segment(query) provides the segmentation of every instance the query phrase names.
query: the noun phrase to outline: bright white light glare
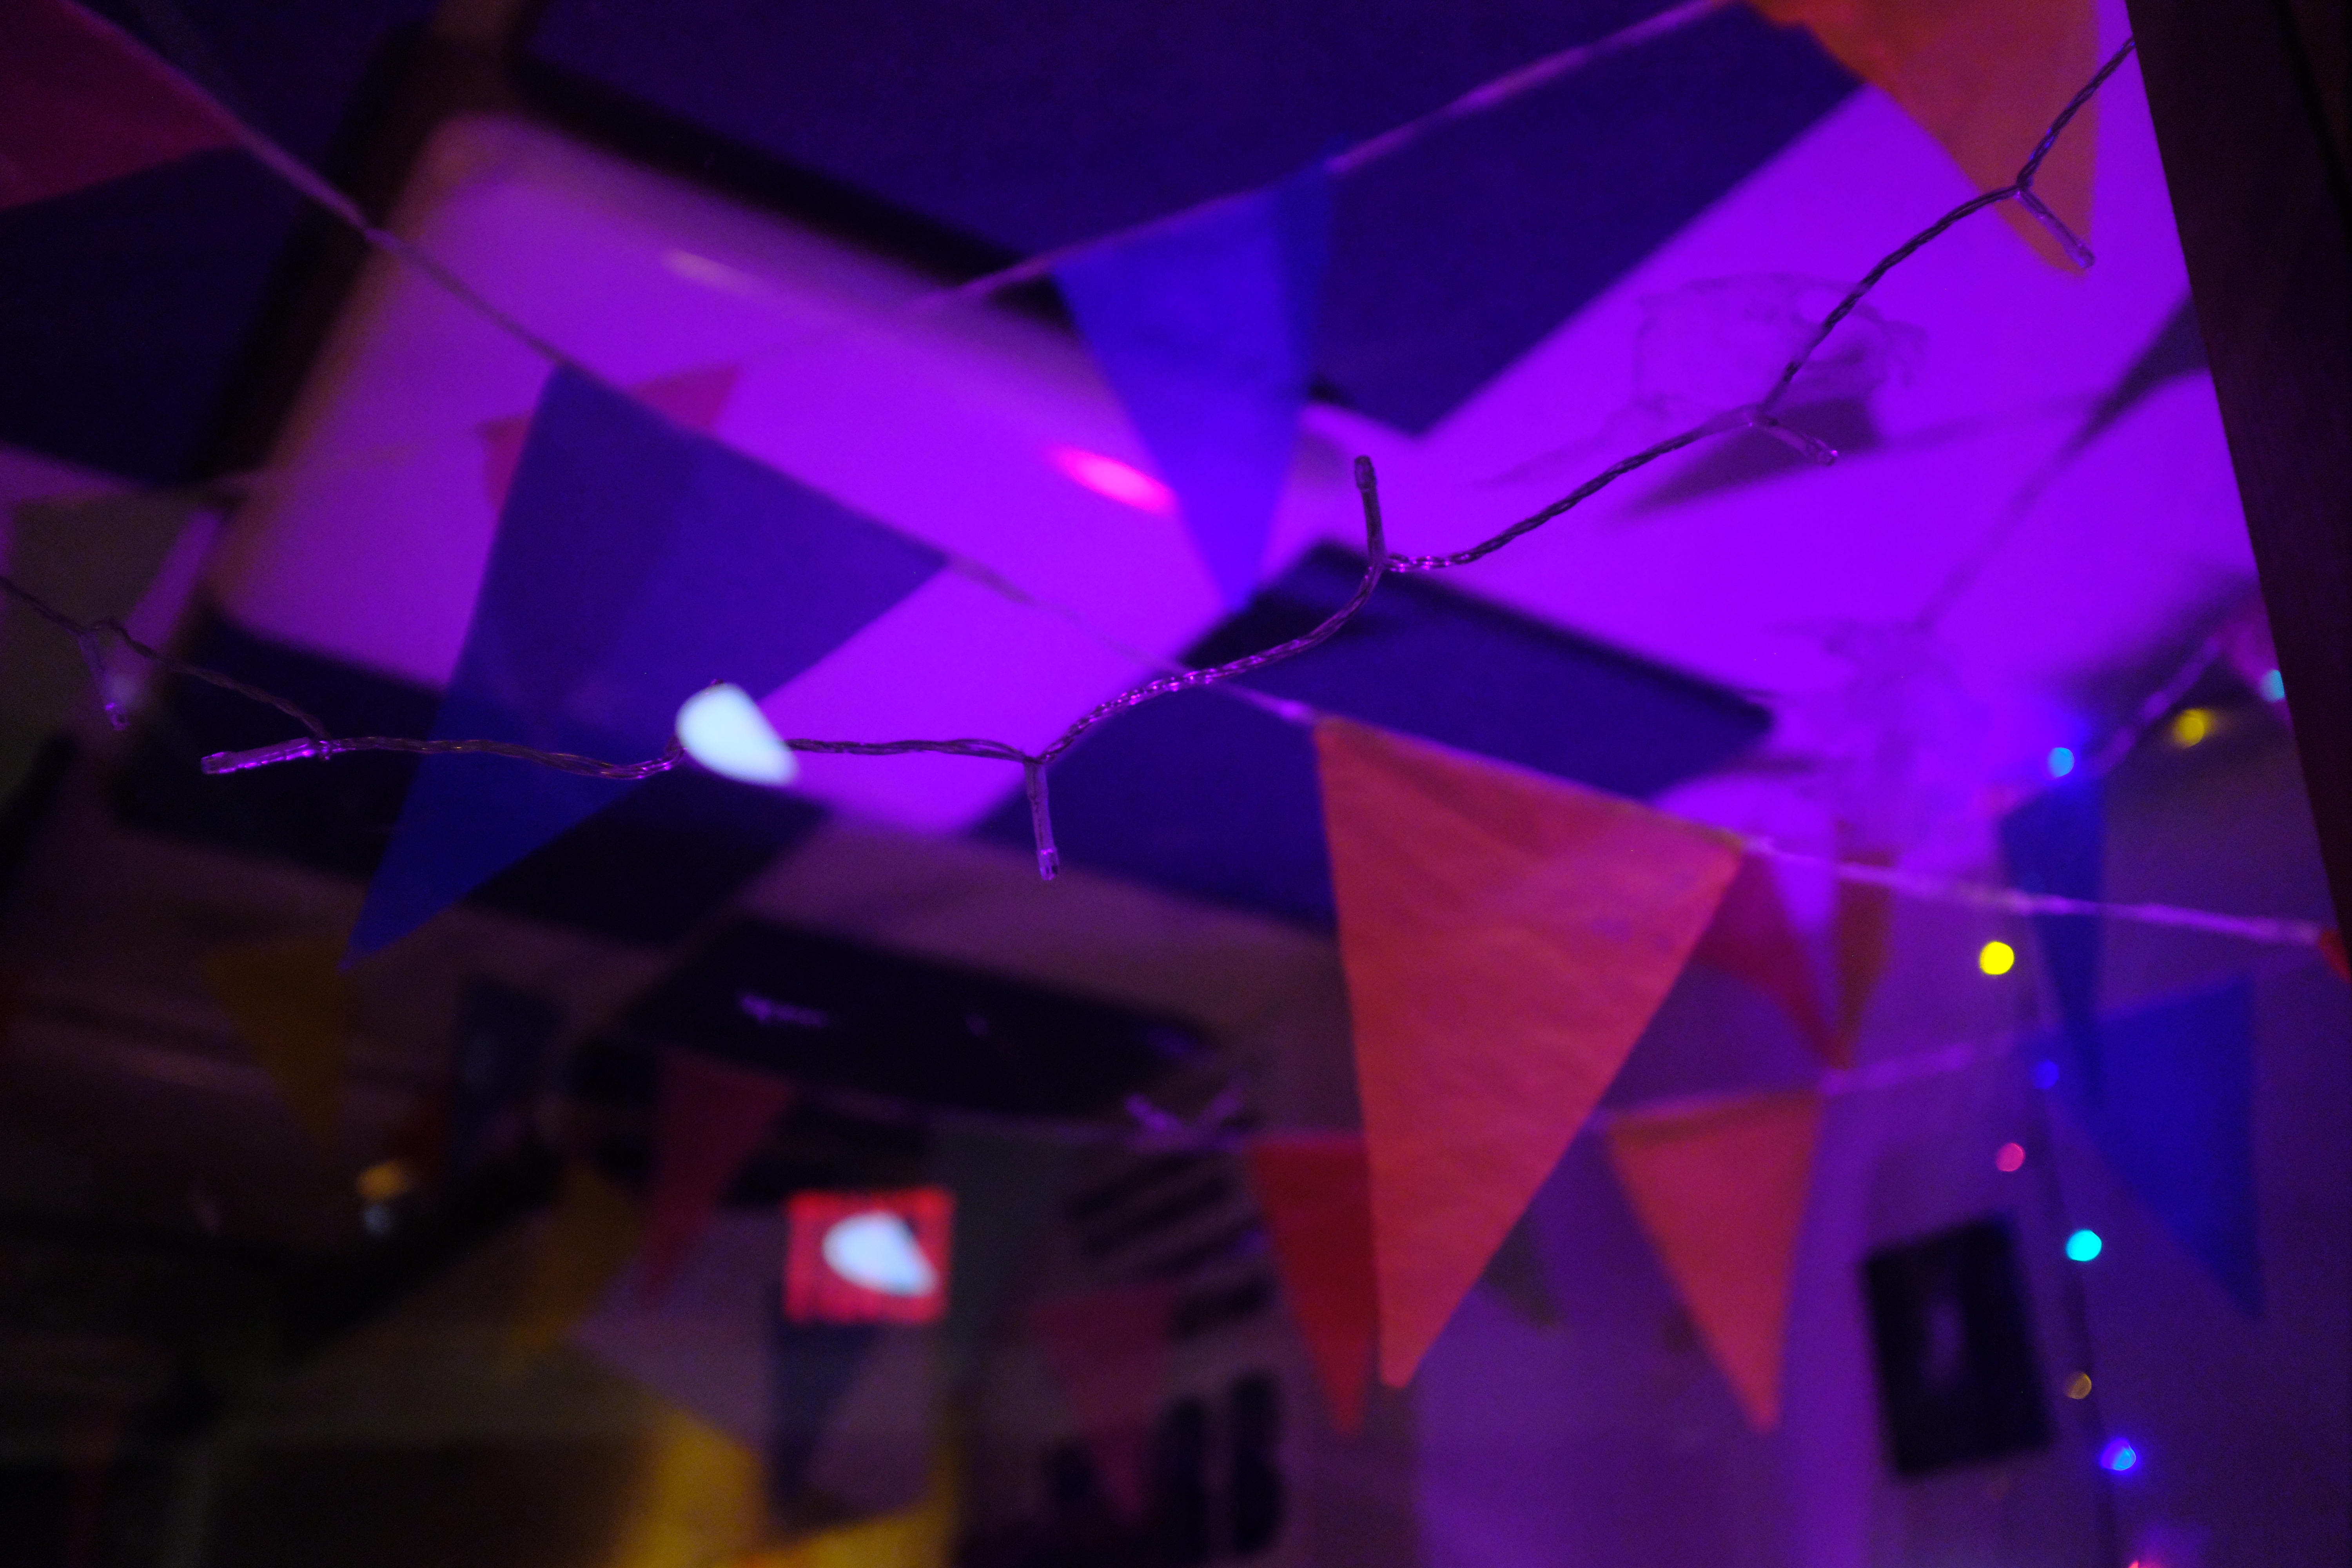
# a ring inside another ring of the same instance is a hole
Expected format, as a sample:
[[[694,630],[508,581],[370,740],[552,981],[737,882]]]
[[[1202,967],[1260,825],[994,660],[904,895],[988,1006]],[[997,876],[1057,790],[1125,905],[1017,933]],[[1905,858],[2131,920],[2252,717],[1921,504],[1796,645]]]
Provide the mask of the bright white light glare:
[[[1078,484],[1130,507],[1161,515],[1171,514],[1176,507],[1173,492],[1157,479],[1115,458],[1076,447],[1056,446],[1046,454],[1056,468]]]
[[[939,1277],[904,1218],[887,1211],[877,1210],[853,1215],[832,1225],[824,1237],[821,1248],[825,1262],[835,1273],[850,1282],[882,1294],[909,1298],[929,1296],[939,1289]]]
[[[742,782],[779,787],[790,784],[798,773],[798,762],[746,691],[732,684],[718,683],[693,695],[681,706],[677,718],[677,736],[688,755],[713,773]]]

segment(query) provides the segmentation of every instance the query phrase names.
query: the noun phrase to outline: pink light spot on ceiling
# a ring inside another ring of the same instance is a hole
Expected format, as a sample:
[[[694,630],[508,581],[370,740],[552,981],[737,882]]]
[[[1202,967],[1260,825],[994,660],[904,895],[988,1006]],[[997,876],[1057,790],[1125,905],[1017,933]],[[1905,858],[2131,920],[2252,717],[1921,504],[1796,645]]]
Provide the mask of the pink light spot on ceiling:
[[[1172,515],[1176,506],[1174,494],[1164,483],[1129,465],[1100,454],[1071,447],[1055,447],[1048,450],[1049,460],[1068,478],[1084,487],[1126,505],[1160,515]]]

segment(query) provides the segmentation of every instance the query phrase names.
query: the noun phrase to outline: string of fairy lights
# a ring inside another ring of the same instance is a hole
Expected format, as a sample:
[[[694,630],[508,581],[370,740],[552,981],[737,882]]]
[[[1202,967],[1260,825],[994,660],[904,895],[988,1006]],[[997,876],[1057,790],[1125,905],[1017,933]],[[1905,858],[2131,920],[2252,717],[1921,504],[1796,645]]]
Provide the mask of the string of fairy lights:
[[[2044,225],[2079,265],[2091,265],[2090,250],[2033,193],[2033,179],[2061,134],[2135,49],[2127,38],[2057,114],[2011,184],[1959,203],[1885,255],[1822,319],[1759,400],[1714,416],[1612,463],[1557,500],[1472,545],[1446,553],[1403,556],[1387,551],[1376,477],[1369,458],[1354,461],[1364,517],[1367,567],[1352,595],[1310,631],[1277,645],[1213,667],[1192,668],[1135,649],[1075,611],[1026,590],[989,564],[950,553],[950,564],[1006,597],[1057,616],[1122,654],[1165,672],[1097,704],[1034,752],[1001,739],[967,738],[875,741],[795,737],[780,741],[789,752],[869,756],[940,753],[1014,763],[1023,769],[1041,878],[1058,874],[1046,770],[1095,726],[1162,695],[1213,689],[1301,725],[1325,717],[1311,708],[1234,684],[1240,678],[1311,651],[1334,637],[1368,604],[1387,573],[1436,573],[1471,564],[1549,523],[1627,476],[1697,442],[1747,429],[1769,433],[1821,465],[1837,460],[1835,449],[1778,418],[1773,411],[1833,331],[1895,268],[1971,215],[2015,199]],[[79,642],[112,723],[128,721],[105,690],[101,659],[106,637],[171,672],[210,682],[284,711],[307,731],[303,739],[203,757],[204,773],[220,774],[365,752],[492,755],[582,775],[620,781],[642,780],[681,765],[690,753],[677,739],[655,758],[622,763],[490,739],[332,736],[313,715],[262,689],[169,657],[132,637],[117,621],[77,622],[3,575],[0,587]],[[1880,864],[1806,854],[1751,836],[1742,841],[1749,852],[1917,899],[1968,904],[2023,914],[2077,914],[2199,930],[2259,942],[2308,947],[2323,939],[2316,922],[2231,915],[2165,905],[2087,900],[1921,875]],[[1328,170],[1343,174],[1399,150],[1438,123],[1486,110],[1580,67],[1698,18],[1721,0],[1694,0],[1601,40],[1546,58],[1391,132],[1331,156]],[[527,328],[407,239],[372,225],[358,205],[258,132],[244,127],[244,141],[258,159],[396,259],[412,267],[511,338],[556,363],[579,369],[575,360]],[[1049,274],[1061,251],[912,301],[909,310],[980,298]],[[2145,725],[2118,731],[2113,745],[2127,750]],[[1143,226],[1160,227],[1218,204],[1213,202]],[[1130,230],[1073,249],[1117,243]]]

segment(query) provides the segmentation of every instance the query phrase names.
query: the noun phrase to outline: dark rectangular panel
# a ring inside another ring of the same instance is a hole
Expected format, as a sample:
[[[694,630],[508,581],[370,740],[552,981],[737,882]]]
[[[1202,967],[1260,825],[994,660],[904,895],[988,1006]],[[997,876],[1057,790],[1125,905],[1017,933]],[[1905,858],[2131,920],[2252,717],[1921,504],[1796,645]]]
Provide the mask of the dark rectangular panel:
[[[629,1027],[656,1039],[687,1045],[799,1079],[904,1100],[1027,1115],[1086,1115],[1101,1110],[1204,1050],[1202,1038],[1186,1024],[810,932],[749,920],[727,929],[628,1012]]]

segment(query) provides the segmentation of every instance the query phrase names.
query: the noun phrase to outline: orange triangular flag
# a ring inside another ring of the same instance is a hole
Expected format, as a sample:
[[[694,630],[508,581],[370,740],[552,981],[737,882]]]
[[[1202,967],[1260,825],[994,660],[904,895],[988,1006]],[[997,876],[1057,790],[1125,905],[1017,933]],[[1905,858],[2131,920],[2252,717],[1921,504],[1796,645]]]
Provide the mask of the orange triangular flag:
[[[240,128],[226,110],[121,30],[68,0],[0,0],[0,209],[60,195],[203,151],[237,144]]]
[[[554,1208],[544,1217],[500,1345],[500,1361],[510,1368],[552,1350],[599,1303],[611,1282],[635,1252],[640,1230],[636,1205],[627,1194],[585,1163],[575,1163],[567,1167]]]
[[[1611,1119],[1605,1133],[1609,1155],[1630,1202],[1752,1426],[1769,1431],[1779,1424],[1783,1343],[1796,1242],[1804,1212],[1821,1114],[1819,1095],[1801,1092],[1768,1095],[1701,1109],[1622,1114]]]
[[[1805,26],[1843,66],[1884,91],[1949,153],[1970,181],[1985,191],[2010,185],[2056,116],[2099,66],[2097,15],[2092,0],[1753,0],[1759,10],[1778,24]],[[2089,235],[2096,140],[2093,100],[2078,113],[2037,172],[2033,192],[2084,240]],[[2067,260],[2063,246],[2021,205],[2001,203],[2004,214],[2041,255],[2056,263]]]
[[[1706,965],[1743,981],[1777,1003],[1789,1016],[1808,1045],[1825,1059],[1835,1060],[1835,1037],[1822,1009],[1811,961],[1787,911],[1775,871],[1767,860],[1753,855],[1745,858],[1714,919],[1692,955],[1692,963]]]
[[[323,1148],[336,1148],[341,1106],[346,1038],[351,1030],[354,1004],[353,984],[339,967],[344,944],[339,940],[299,938],[217,950],[204,961],[206,984],[261,1065],[274,1079],[295,1117]]]
[[[635,384],[627,389],[632,396],[673,421],[690,429],[708,432],[715,426],[731,395],[742,367],[732,363],[696,367]],[[493,508],[502,508],[523,454],[533,416],[521,413],[488,421],[478,429],[483,442],[484,484]]]
[[[1738,866],[1738,850],[1728,836],[1564,782],[1340,721],[1324,720],[1315,732],[1370,1163],[1384,1382],[1402,1386],[1597,1102],[1686,961]]]
[[[1337,1431],[1349,1434],[1360,1429],[1378,1319],[1367,1153],[1361,1135],[1346,1132],[1294,1132],[1264,1136],[1251,1142],[1245,1157],[1261,1211],[1270,1234],[1292,1316],[1309,1351]]]

